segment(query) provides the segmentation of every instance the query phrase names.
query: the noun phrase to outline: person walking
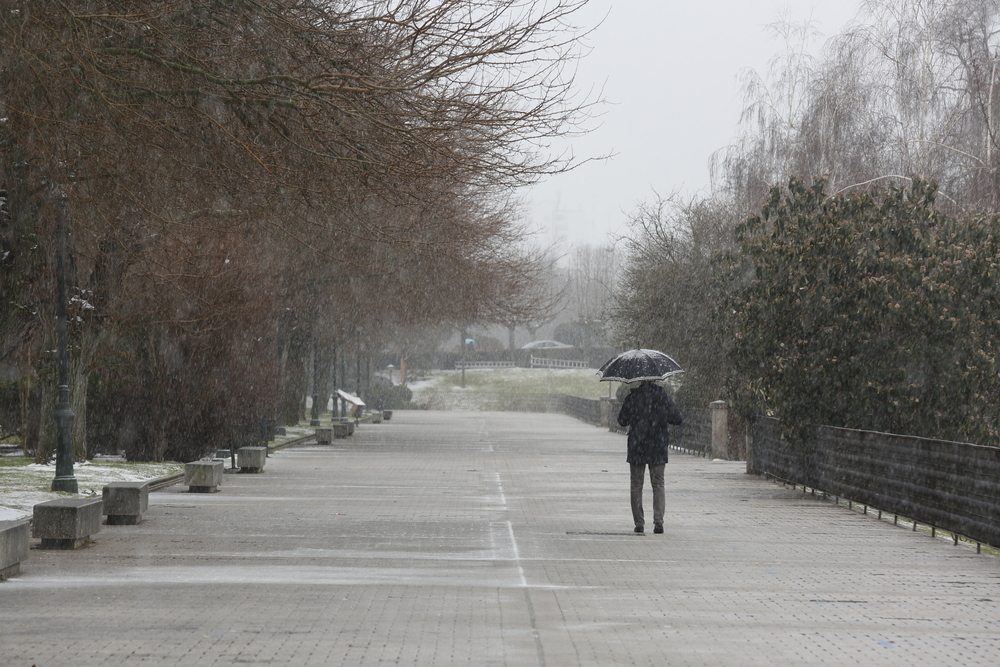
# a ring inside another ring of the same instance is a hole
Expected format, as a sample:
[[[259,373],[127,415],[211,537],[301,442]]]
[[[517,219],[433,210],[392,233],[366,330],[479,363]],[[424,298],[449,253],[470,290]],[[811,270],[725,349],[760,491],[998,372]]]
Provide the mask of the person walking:
[[[653,509],[654,533],[662,533],[665,505],[664,469],[668,459],[669,438],[667,425],[681,425],[683,417],[679,409],[667,392],[653,381],[644,381],[625,398],[617,418],[619,425],[628,428],[627,461],[630,465],[631,481],[630,486],[631,506],[636,533],[644,533],[643,489],[646,467],[648,466],[651,485],[653,490]]]

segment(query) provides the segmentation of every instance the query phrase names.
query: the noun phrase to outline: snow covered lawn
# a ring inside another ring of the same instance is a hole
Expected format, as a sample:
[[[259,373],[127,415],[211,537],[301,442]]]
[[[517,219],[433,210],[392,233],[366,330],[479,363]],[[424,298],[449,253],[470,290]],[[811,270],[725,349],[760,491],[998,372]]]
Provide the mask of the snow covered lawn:
[[[24,459],[4,457],[0,459],[0,520],[9,520],[32,517],[34,504],[72,495],[49,491],[55,472],[55,464],[23,464]],[[100,496],[104,485],[117,481],[145,481],[183,472],[184,466],[180,463],[134,463],[115,460],[98,460],[74,464],[74,475],[78,482],[80,496]]]
[[[500,368],[496,369],[472,369],[465,372],[465,388],[461,387],[462,371],[433,371],[423,380],[408,385],[414,393],[414,402],[422,402],[421,398],[427,393],[454,392],[535,393],[565,394],[591,399],[609,395],[609,384],[613,385],[612,390],[617,389],[618,383],[600,383],[595,369],[546,369]]]

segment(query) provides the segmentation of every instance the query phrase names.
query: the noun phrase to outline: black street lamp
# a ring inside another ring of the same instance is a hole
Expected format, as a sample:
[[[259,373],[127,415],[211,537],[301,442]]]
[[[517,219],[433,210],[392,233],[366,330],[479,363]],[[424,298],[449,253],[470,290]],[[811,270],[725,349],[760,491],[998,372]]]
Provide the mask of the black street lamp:
[[[56,220],[57,248],[56,277],[57,287],[57,317],[56,321],[58,366],[58,396],[55,416],[57,424],[56,474],[51,486],[51,490],[73,493],[78,493],[78,484],[74,475],[73,462],[72,427],[75,417],[70,405],[67,366],[67,321],[65,260],[66,248],[65,220],[66,208],[65,193],[60,197],[60,209]]]

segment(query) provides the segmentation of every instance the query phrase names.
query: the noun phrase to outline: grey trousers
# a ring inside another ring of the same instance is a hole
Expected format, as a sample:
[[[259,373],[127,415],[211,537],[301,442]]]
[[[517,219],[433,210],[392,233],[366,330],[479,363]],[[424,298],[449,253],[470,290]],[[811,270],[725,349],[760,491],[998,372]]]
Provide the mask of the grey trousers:
[[[630,464],[631,476],[631,505],[634,522],[636,526],[644,526],[643,495],[643,489],[646,464]],[[663,523],[665,509],[664,464],[649,465],[650,480],[653,491],[653,512],[654,524],[658,525]]]

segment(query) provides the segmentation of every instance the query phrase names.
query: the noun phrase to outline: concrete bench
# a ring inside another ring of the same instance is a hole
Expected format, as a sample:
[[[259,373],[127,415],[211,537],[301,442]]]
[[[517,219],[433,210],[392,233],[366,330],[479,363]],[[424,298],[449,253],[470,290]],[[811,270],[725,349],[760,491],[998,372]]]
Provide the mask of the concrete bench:
[[[20,520],[0,521],[0,582],[20,573],[20,563],[27,560],[29,552],[30,522],[24,518]]]
[[[334,434],[332,428],[318,428],[315,432],[316,442],[320,445],[327,445],[332,443]]]
[[[41,548],[75,549],[84,545],[91,536],[100,532],[103,513],[103,500],[96,498],[61,498],[34,505],[33,511],[32,530],[34,537],[41,538]]]
[[[213,461],[198,461],[185,464],[185,473],[184,484],[189,486],[189,492],[201,492],[205,493],[216,492],[221,484],[224,465],[222,460]]]
[[[103,487],[103,514],[107,517],[106,524],[111,525],[135,525],[141,523],[142,514],[148,510],[149,482],[113,482]]]
[[[383,411],[373,411],[371,414],[371,424],[378,424],[382,423],[383,415]]]
[[[382,416],[383,420],[387,421],[391,420],[393,411],[391,410],[383,410],[382,412]]]
[[[334,438],[341,439],[346,438],[349,434],[348,432],[349,428],[347,422],[337,422],[332,425],[333,434]]]
[[[237,452],[237,464],[241,472],[246,473],[259,473],[263,472],[266,460],[267,452],[267,447],[241,447]]]
[[[227,449],[225,450],[217,450],[215,453],[213,458],[216,459],[226,460],[231,458],[231,451]]]

